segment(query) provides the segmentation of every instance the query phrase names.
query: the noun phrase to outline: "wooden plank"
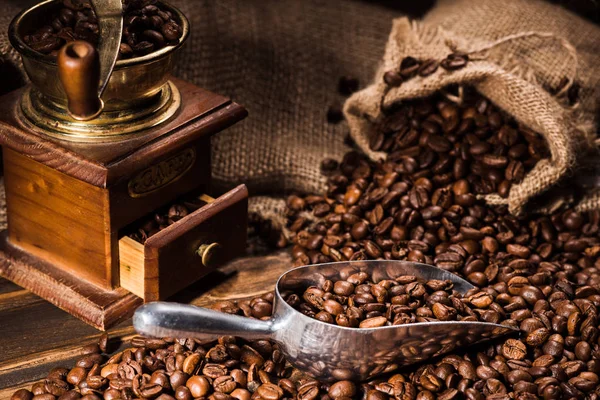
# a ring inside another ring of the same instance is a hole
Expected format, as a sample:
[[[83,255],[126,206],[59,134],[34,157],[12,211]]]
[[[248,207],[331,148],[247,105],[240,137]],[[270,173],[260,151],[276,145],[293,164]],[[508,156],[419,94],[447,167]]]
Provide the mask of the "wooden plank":
[[[26,359],[11,363],[0,364],[0,387],[7,387],[10,389],[0,390],[0,399],[4,399],[3,395],[10,396],[16,390],[22,388],[30,388],[32,384],[43,379],[53,367],[72,367],[82,355],[82,345],[97,343],[99,335],[95,334],[88,337],[82,338],[81,342],[64,346],[60,348],[38,353]],[[128,325],[111,330],[111,347],[115,353],[129,346],[129,340],[136,335]]]
[[[55,366],[71,367],[77,357],[73,357],[74,352],[83,345],[94,342],[99,336],[99,332],[49,303],[37,301],[16,310],[0,309],[0,387],[0,400],[8,399],[15,390],[22,387],[30,388],[33,383],[43,378]],[[174,296],[170,300],[205,306],[224,300],[236,300],[258,296],[272,290],[278,277],[292,266],[288,251],[281,251],[269,256],[248,256],[231,262]],[[130,319],[109,330],[110,337],[126,339],[134,334]]]
[[[0,278],[0,294],[5,293],[13,292],[14,291],[22,290],[22,288],[16,284],[8,280],[1,277]]]
[[[35,303],[46,302],[38,296],[16,284],[4,278],[0,277],[0,314],[4,311],[16,309],[23,309]]]
[[[81,343],[86,344],[92,342],[94,338],[99,336],[99,331],[80,321],[49,303],[44,302],[31,305],[25,309],[3,311],[0,315],[0,331],[3,339],[0,343],[0,353],[2,357],[0,364],[0,371],[6,371],[23,365],[23,361],[28,362],[44,352],[54,352],[58,354],[62,352],[61,348],[67,348]]]
[[[22,289],[14,291],[0,294],[0,313],[7,310],[26,309],[31,305],[35,303],[45,302],[45,300],[25,289]]]

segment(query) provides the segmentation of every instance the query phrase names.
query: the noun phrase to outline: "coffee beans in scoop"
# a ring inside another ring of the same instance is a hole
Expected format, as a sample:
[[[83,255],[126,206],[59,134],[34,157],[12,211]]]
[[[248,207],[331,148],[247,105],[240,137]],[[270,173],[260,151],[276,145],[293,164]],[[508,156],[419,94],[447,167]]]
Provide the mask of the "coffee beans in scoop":
[[[164,47],[169,44],[176,43],[183,34],[180,22],[175,19],[172,13],[155,0],[125,0],[123,4],[124,12],[124,26],[119,55],[120,59],[142,56]],[[34,50],[44,54],[56,55],[58,51],[65,43],[76,40],[86,41],[96,46],[99,40],[99,34],[98,21],[89,1],[83,0],[63,0],[61,8],[49,19],[47,23],[24,36],[24,42]]]
[[[425,281],[413,276],[402,276],[392,280],[384,280],[374,283],[366,272],[359,272],[351,275],[345,280],[325,281],[321,287],[311,286],[299,296],[289,297],[287,301],[299,311],[306,315],[321,321],[346,327],[363,328],[371,328],[420,322],[441,321],[486,321],[498,323],[506,317],[506,313],[499,304],[494,303],[494,294],[475,289],[464,296],[454,291],[452,281],[431,280]],[[509,321],[511,327],[517,324],[513,321]]]

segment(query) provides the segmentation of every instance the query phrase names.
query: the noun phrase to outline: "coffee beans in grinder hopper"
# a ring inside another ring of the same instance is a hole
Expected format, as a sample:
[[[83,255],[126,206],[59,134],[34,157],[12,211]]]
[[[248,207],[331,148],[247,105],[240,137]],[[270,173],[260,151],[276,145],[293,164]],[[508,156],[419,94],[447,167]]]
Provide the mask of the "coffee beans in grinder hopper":
[[[122,40],[119,56],[120,59],[142,56],[164,47],[169,44],[176,43],[183,33],[180,23],[174,19],[172,13],[155,0],[125,0],[123,4],[124,14],[124,24]],[[24,42],[34,50],[46,54],[56,55],[58,50],[67,42],[78,40],[84,40],[94,45],[98,45],[99,35],[97,19],[89,1],[81,0],[62,0],[62,8],[43,25],[38,27],[31,33],[24,36]]]

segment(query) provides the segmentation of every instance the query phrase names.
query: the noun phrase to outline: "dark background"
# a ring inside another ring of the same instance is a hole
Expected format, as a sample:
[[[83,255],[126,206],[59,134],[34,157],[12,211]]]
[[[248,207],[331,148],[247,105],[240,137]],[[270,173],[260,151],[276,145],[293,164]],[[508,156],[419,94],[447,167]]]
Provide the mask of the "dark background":
[[[600,23],[600,0],[546,0],[551,3],[559,4],[568,9],[595,23]],[[411,2],[403,2],[396,0],[374,0],[378,3],[385,5],[386,7],[393,8],[404,11],[409,15],[417,17],[422,15],[427,12],[427,10],[435,4],[435,0],[426,0]]]
[[[600,23],[600,0],[546,0],[552,3],[559,4],[596,23]],[[435,4],[435,0],[406,1],[392,0],[371,0],[390,8],[404,11],[409,15],[417,17],[422,15],[431,7]],[[25,8],[38,2],[35,0],[2,0]]]

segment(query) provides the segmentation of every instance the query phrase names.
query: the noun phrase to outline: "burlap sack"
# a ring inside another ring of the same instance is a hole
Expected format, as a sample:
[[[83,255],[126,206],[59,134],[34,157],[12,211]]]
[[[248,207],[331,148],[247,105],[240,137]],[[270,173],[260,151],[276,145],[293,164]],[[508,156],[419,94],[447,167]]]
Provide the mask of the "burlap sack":
[[[581,166],[593,150],[596,137],[596,113],[600,98],[600,28],[583,20],[563,8],[534,0],[440,0],[434,9],[419,23],[403,18],[394,21],[382,62],[371,85],[348,99],[344,109],[353,138],[372,159],[384,158],[386,154],[370,151],[368,134],[373,126],[382,116],[381,108],[403,100],[427,96],[452,84],[469,84],[523,124],[540,133],[546,138],[552,158],[539,161],[521,183],[513,186],[507,200],[495,195],[484,196],[492,204],[508,204],[511,213],[522,214],[530,200],[563,182]],[[442,60],[455,51],[467,53],[471,59],[465,68],[453,72],[440,68],[428,77],[415,77],[390,90],[382,79],[385,72],[398,69],[402,59],[408,55],[422,60],[431,59]],[[599,206],[600,195],[588,193],[583,199],[573,197],[573,186],[568,186],[557,192],[568,195],[583,209]],[[580,85],[579,99],[575,104],[567,105],[566,93],[572,84]],[[565,77],[569,83],[556,95],[552,96],[546,88],[556,88]],[[568,197],[560,196],[560,201],[551,203],[545,202],[543,212],[565,203]]]
[[[339,159],[348,150],[343,141],[349,130],[344,123],[336,125],[329,124],[326,117],[328,105],[338,102],[341,108],[344,98],[337,93],[338,79],[344,75],[355,77],[366,84],[375,71],[386,42],[392,19],[401,15],[399,11],[384,7],[376,2],[353,0],[166,0],[180,9],[190,20],[192,32],[180,55],[174,74],[207,89],[229,96],[249,109],[248,119],[213,137],[213,183],[219,191],[246,182],[252,195],[250,210],[283,223],[284,202],[273,197],[291,191],[315,193],[324,191],[325,181],[319,170],[321,159],[328,157]],[[8,21],[26,4],[15,2],[0,2],[0,50],[4,56],[18,62],[6,39]]]

